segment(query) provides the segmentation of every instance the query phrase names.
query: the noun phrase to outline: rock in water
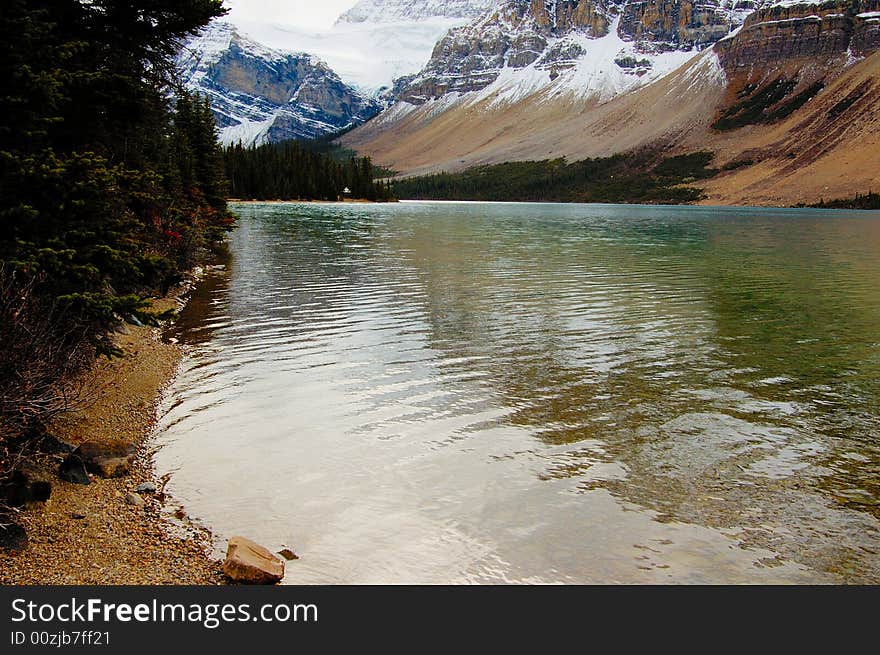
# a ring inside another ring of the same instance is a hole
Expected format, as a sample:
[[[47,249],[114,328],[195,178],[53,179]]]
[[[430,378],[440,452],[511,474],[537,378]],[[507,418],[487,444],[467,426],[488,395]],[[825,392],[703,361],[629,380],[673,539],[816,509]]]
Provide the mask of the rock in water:
[[[104,478],[110,478],[123,477],[129,473],[136,454],[136,449],[133,445],[120,441],[111,441],[106,443],[92,442],[83,443],[73,453],[82,459],[88,471]]]
[[[12,553],[19,553],[27,549],[28,545],[28,539],[27,534],[24,528],[17,524],[0,521],[0,550]]]
[[[293,551],[290,549],[286,548],[278,552],[278,555],[282,556],[285,560],[290,561],[298,560],[299,556]]]
[[[243,537],[233,537],[229,542],[226,559],[223,566],[223,571],[232,581],[243,584],[260,585],[278,584],[284,577],[285,563],[265,548]]]
[[[78,455],[71,454],[59,465],[59,477],[63,480],[74,484],[87,485],[91,482],[88,475],[84,462]]]

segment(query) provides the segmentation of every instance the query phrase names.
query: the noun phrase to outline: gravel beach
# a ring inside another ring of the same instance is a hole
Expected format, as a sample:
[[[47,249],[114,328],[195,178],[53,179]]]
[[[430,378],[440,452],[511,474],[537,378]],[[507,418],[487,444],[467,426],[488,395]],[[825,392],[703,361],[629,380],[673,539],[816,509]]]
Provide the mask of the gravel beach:
[[[162,493],[162,483],[151,468],[148,442],[156,419],[156,408],[162,392],[174,375],[182,354],[180,347],[162,341],[160,328],[126,326],[117,341],[126,355],[113,361],[98,360],[84,382],[87,401],[50,428],[51,434],[75,446],[87,441],[121,440],[138,447],[138,455],[129,476],[107,480],[93,476],[89,486],[71,484],[54,477],[49,501],[30,504],[17,519],[26,528],[30,542],[26,551],[16,555],[0,554],[0,585],[212,585],[225,583],[220,563],[211,559],[211,534],[188,521],[183,511]],[[45,456],[40,462],[47,471],[57,471],[58,457]],[[142,483],[154,482],[158,492],[132,495]],[[177,300],[170,298],[155,302],[157,310],[174,307]]]

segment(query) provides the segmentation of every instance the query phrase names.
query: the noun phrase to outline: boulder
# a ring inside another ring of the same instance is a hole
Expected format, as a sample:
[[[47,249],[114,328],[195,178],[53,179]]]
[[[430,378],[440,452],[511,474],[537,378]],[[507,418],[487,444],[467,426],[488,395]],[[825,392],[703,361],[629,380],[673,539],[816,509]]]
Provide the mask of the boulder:
[[[128,492],[125,496],[125,500],[127,504],[137,507],[142,507],[146,504],[142,497],[135,493]]]
[[[136,491],[138,493],[154,494],[158,491],[157,487],[154,483],[150,482],[146,482],[137,486]]]
[[[112,478],[123,477],[129,473],[136,454],[136,449],[133,445],[120,441],[111,441],[106,443],[96,442],[86,442],[78,447],[73,454],[81,458],[88,471],[103,478]]]
[[[26,531],[22,526],[12,523],[7,523],[4,519],[0,519],[0,550],[12,553],[20,553],[27,549],[28,545],[28,539]]]
[[[10,507],[20,507],[29,502],[44,502],[48,500],[52,492],[51,476],[38,466],[30,463],[23,463],[14,470],[5,489],[6,501]]]
[[[51,434],[45,433],[36,441],[36,446],[40,452],[53,455],[58,454],[65,455],[75,451],[75,446]]]
[[[229,542],[226,559],[223,565],[223,571],[232,581],[243,584],[258,585],[266,585],[277,584],[284,578],[285,568],[284,561],[278,558],[267,549],[243,537],[233,537]]]
[[[63,480],[74,484],[87,485],[91,483],[83,460],[77,455],[71,454],[59,465],[59,477]]]

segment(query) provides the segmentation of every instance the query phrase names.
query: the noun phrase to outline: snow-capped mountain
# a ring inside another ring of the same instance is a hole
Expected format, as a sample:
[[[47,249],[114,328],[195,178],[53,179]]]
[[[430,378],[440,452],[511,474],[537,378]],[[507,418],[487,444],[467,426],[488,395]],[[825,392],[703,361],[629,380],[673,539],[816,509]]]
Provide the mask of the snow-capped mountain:
[[[397,78],[417,73],[428,62],[436,42],[452,28],[466,24],[493,6],[496,0],[363,0],[339,17],[331,28],[321,31],[310,31],[288,25],[271,23],[237,23],[241,32],[270,47],[311,53],[323,60],[346,82],[364,93],[377,97],[389,91]]]
[[[416,105],[452,94],[472,94],[478,90],[504,103],[541,91],[551,95],[569,94],[584,97],[593,96],[603,101],[652,82],[673,71],[705,47],[731,34],[754,8],[754,0],[702,0],[698,3],[663,0],[652,2],[632,2],[628,0],[498,0],[492,10],[468,25],[451,31],[437,44],[429,64],[402,89],[398,98]]]
[[[242,36],[231,24],[220,21],[212,24],[184,46],[178,59],[181,80],[187,88],[210,98],[223,142],[251,144],[295,138],[313,138],[337,132],[362,122],[376,114],[380,108],[376,102],[344,84],[328,66],[312,54],[284,52],[270,49]]]
[[[711,182],[709,192],[715,202],[765,204],[816,202],[823,197],[848,197],[877,186],[877,154],[880,150],[880,0],[499,0],[493,8],[469,24],[453,30],[438,43],[428,65],[399,88],[398,101],[378,117],[342,138],[344,144],[407,176],[506,162],[565,157],[572,161],[647,148],[676,153],[712,150],[723,173]]]
[[[418,72],[430,58],[434,45],[449,29],[465,24],[492,6],[496,0],[364,0],[340,17],[331,29],[320,33],[310,33],[280,25],[233,24],[219,20],[185,45],[178,62],[183,83],[189,88],[211,99],[223,143],[258,143],[294,138],[311,138],[335,132],[367,120],[386,105],[395,79]]]

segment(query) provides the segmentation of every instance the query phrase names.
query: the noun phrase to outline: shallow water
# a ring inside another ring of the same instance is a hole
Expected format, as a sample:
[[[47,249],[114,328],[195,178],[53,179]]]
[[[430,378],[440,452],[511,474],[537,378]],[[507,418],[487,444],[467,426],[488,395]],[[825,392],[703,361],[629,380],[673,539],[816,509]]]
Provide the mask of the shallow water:
[[[231,260],[200,286],[172,334],[188,345],[189,353],[162,409],[156,458],[159,473],[172,472],[169,491],[222,539],[241,533],[276,549],[291,546],[303,558],[287,566],[289,583],[627,582],[880,582],[880,214],[789,210],[511,204],[405,203],[397,205],[239,205],[240,227],[231,237]]]

